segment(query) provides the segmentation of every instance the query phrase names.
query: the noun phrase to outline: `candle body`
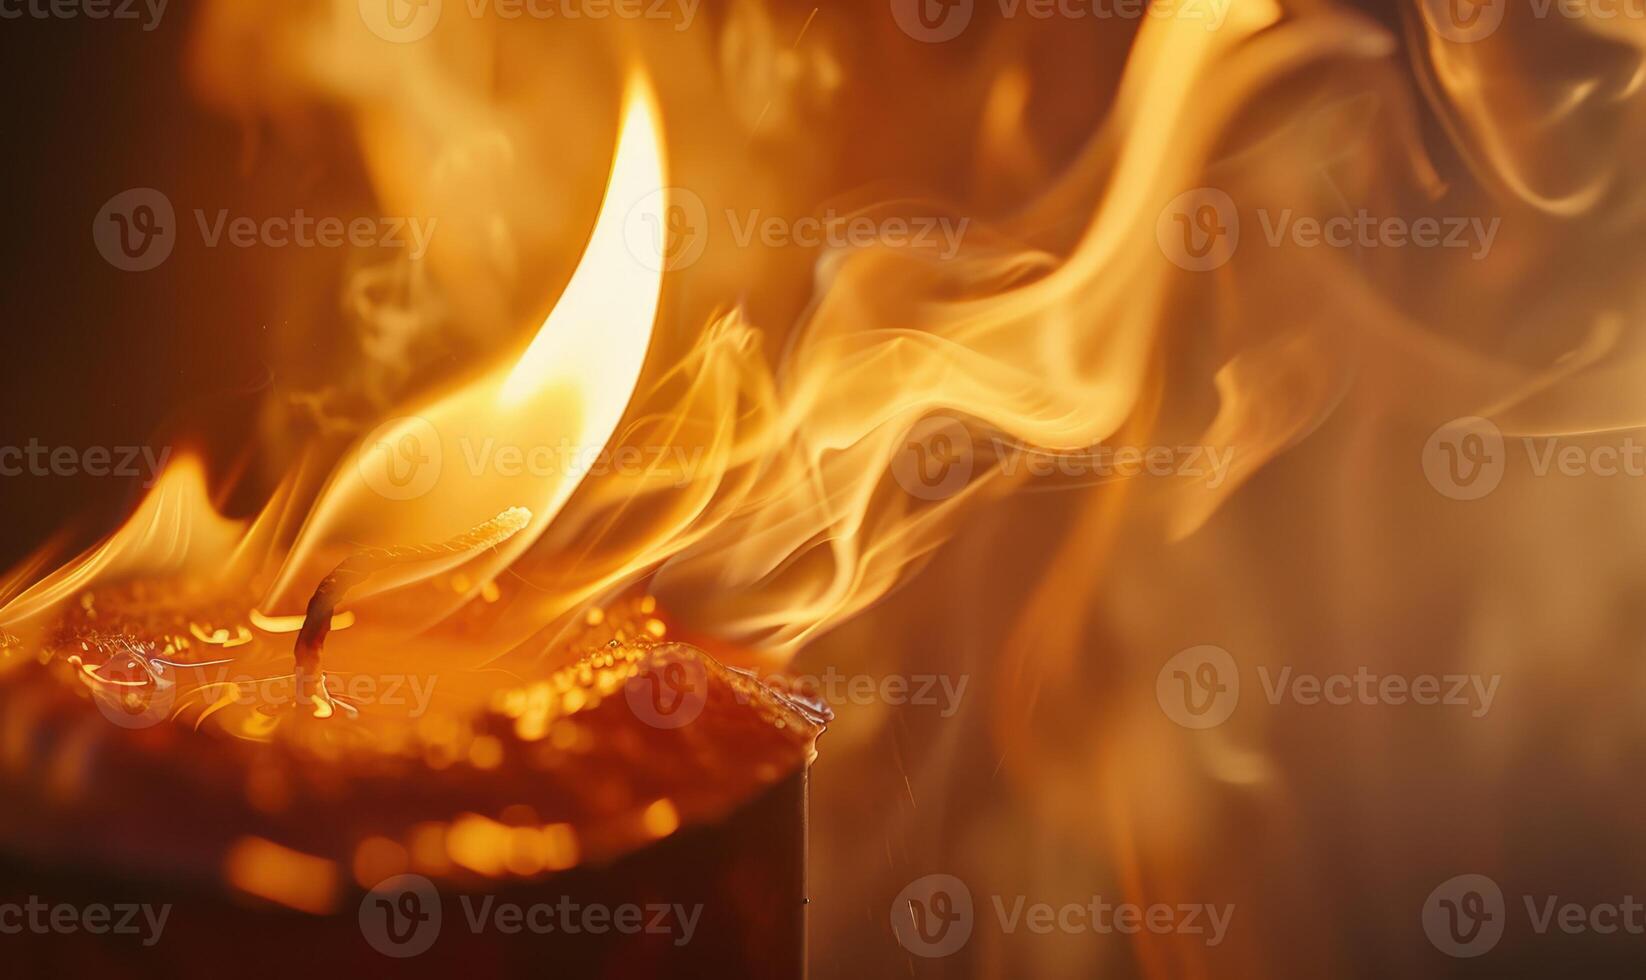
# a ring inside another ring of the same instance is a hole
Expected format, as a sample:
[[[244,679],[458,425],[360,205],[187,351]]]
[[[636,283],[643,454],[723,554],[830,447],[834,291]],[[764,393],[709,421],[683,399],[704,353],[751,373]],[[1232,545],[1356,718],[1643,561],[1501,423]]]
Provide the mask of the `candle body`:
[[[416,907],[405,905],[402,891],[353,889],[335,913],[318,915],[246,898],[207,880],[134,875],[37,863],[13,852],[0,862],[0,907],[14,904],[25,918],[34,899],[48,928],[4,936],[4,947],[16,976],[160,977],[207,980],[222,977],[371,976],[387,970],[397,976],[498,978],[537,976],[603,978],[724,976],[789,980],[805,973],[805,773],[799,771],[718,823],[691,828],[600,868],[580,867],[536,881],[507,882],[487,890],[435,881],[437,902],[420,893]],[[51,927],[52,913],[61,906],[75,910],[73,931]],[[100,935],[87,931],[87,909],[109,908]],[[129,929],[113,930],[131,907]],[[157,938],[152,922],[164,916]]]
[[[52,655],[12,665],[0,678],[0,791],[13,803],[0,810],[0,927],[8,906],[73,910],[4,938],[27,975],[256,976],[384,967],[419,976],[697,976],[798,977],[805,972],[805,784],[824,716],[685,645],[636,641],[631,631],[544,680],[500,692],[493,707],[466,722],[454,763],[444,727],[434,735],[443,751],[412,742],[387,751],[350,742],[346,719],[299,716],[290,736],[253,741],[170,721],[131,729],[114,723]],[[92,931],[87,911],[134,908],[135,931]]]

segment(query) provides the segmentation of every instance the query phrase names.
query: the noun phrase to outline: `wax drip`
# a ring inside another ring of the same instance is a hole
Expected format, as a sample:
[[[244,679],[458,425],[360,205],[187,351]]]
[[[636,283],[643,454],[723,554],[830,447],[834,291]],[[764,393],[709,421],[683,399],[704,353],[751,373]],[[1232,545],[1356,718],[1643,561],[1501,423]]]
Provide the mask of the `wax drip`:
[[[313,704],[316,717],[329,717],[336,712],[339,704],[326,689],[321,663],[323,646],[330,631],[334,611],[347,592],[375,573],[391,566],[445,558],[495,547],[525,528],[531,519],[531,511],[522,507],[512,507],[456,537],[437,544],[366,549],[347,558],[322,580],[308,603],[304,621],[294,645],[295,670],[298,701]]]

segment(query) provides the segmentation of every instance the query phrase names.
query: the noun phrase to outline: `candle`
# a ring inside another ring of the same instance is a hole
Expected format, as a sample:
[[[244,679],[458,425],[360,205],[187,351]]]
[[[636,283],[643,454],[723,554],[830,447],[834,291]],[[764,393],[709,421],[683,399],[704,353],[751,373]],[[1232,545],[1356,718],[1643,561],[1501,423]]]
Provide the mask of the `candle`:
[[[387,956],[408,958],[421,975],[512,975],[549,964],[574,976],[692,975],[800,976],[804,966],[804,808],[806,773],[825,716],[668,637],[649,597],[592,610],[563,645],[581,658],[539,680],[500,686],[486,706],[463,717],[367,703],[322,718],[298,697],[273,709],[260,695],[225,704],[209,666],[292,638],[252,625],[207,633],[134,586],[83,594],[31,643],[9,633],[0,660],[0,781],[11,804],[0,813],[0,907],[139,907],[147,935],[28,929],[8,939],[7,952],[54,975],[140,955],[144,972],[187,977],[269,966],[373,969]],[[264,738],[243,737],[246,718],[277,719]],[[348,699],[349,678],[327,675],[338,700]]]
[[[659,304],[663,263],[625,236],[625,221],[660,227],[667,199],[661,126],[649,86],[632,78],[605,198],[582,259],[534,339],[513,357],[384,423],[353,445],[305,508],[300,473],[280,486],[255,520],[235,521],[216,512],[201,460],[180,453],[127,523],[101,546],[34,582],[40,560],[0,587],[29,583],[0,616],[0,856],[0,925],[8,958],[44,975],[141,973],[177,977],[379,969],[392,957],[423,975],[503,976],[552,970],[576,976],[705,975],[792,977],[804,972],[804,809],[807,769],[827,714],[673,640],[653,600],[603,569],[552,601],[510,566],[536,543],[581,483],[577,471],[477,472],[459,465],[479,446],[603,448],[612,439],[640,376]]]

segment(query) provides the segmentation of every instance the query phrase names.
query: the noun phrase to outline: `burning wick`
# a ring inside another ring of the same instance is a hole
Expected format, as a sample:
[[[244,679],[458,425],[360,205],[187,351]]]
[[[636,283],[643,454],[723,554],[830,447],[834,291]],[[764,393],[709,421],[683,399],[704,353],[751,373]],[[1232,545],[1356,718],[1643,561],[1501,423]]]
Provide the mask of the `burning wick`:
[[[305,617],[294,646],[297,701],[313,703],[315,718],[330,718],[340,707],[352,713],[354,709],[334,698],[326,688],[320,659],[325,641],[331,629],[334,610],[346,593],[375,572],[396,565],[436,559],[495,547],[525,528],[531,519],[531,511],[522,507],[511,507],[489,520],[447,541],[436,544],[362,550],[346,559],[321,581],[307,606]]]

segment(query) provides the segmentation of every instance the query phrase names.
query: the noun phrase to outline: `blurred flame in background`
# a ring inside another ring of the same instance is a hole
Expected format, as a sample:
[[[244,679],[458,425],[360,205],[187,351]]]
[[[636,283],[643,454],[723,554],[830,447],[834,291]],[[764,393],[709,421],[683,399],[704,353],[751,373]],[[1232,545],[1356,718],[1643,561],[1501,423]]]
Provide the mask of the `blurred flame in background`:
[[[243,126],[245,153],[365,170],[377,212],[439,219],[426,260],[361,260],[339,299],[353,354],[320,372],[299,325],[274,356],[325,386],[282,385],[267,406],[267,473],[291,474],[247,535],[225,534],[196,462],[180,460],[98,560],[122,569],[185,541],[208,569],[224,561],[266,590],[265,614],[292,614],[345,546],[434,540],[516,503],[534,507],[534,526],[432,607],[423,581],[389,580],[348,637],[448,614],[503,571],[523,585],[489,617],[484,652],[521,671],[587,605],[641,580],[718,652],[770,667],[972,677],[971,698],[953,717],[881,704],[842,711],[818,774],[813,870],[816,976],[913,964],[886,930],[888,902],[911,877],[945,871],[970,882],[981,922],[964,954],[920,968],[966,975],[1341,973],[1366,960],[1414,970],[1422,961],[1366,938],[1411,932],[1427,887],[1541,825],[1445,820],[1407,801],[1418,787],[1478,816],[1511,797],[1506,773],[1544,773],[1501,731],[1384,709],[1331,718],[1257,707],[1206,733],[1175,728],[1153,700],[1155,670],[1178,649],[1215,642],[1244,661],[1329,670],[1514,670],[1516,687],[1557,681],[1539,644],[1605,642],[1627,618],[1601,583],[1626,581],[1636,564],[1573,514],[1620,511],[1626,487],[1508,481],[1467,514],[1424,485],[1417,451],[1439,423],[1488,412],[1510,433],[1602,433],[1642,422],[1630,322],[1640,289],[1618,260],[1637,235],[1643,22],[1510,14],[1492,37],[1460,43],[1424,8],[1234,0],[1216,30],[1193,18],[1013,19],[980,2],[964,35],[940,45],[904,36],[886,6],[705,5],[695,21],[502,19],[453,1],[428,36],[401,44],[366,31],[357,2],[214,0],[197,11],[189,70],[199,96]],[[1185,191],[1206,185],[1238,201],[1256,242],[1253,213],[1501,216],[1487,261],[1450,249],[1344,249],[1252,244],[1215,272],[1184,272],[1155,245],[1163,208]],[[487,487],[481,498],[463,472],[409,510],[386,507],[361,487],[354,456],[400,438],[408,415],[433,422],[439,438],[535,439],[570,425],[577,443],[640,448],[658,467]],[[989,926],[995,894],[1048,901],[1234,902],[1235,926],[1221,948],[1192,937],[1006,934]],[[1203,445],[1234,450],[1229,480],[1136,479],[1043,494],[988,446],[1006,444],[1059,455],[1102,445]],[[814,215],[829,207],[851,214],[971,219],[959,253],[887,245],[821,250],[738,244],[731,220]],[[893,473],[931,417],[946,418],[969,480],[944,495],[911,494]],[[655,83],[664,153],[611,159],[611,133],[655,132],[650,108],[613,113],[634,65]],[[618,247],[631,227],[675,229],[702,253],[661,275]],[[465,377],[430,352],[466,349],[483,366],[558,303],[514,372]],[[517,382],[570,366],[599,374],[597,405],[555,403],[558,381]],[[1593,720],[1554,742],[1580,768],[1613,759]],[[1357,922],[1323,921],[1319,907],[1349,890],[1395,896]],[[672,202],[701,201],[684,229],[645,176],[667,174]],[[1492,722],[1544,734],[1552,721],[1502,709]]]

